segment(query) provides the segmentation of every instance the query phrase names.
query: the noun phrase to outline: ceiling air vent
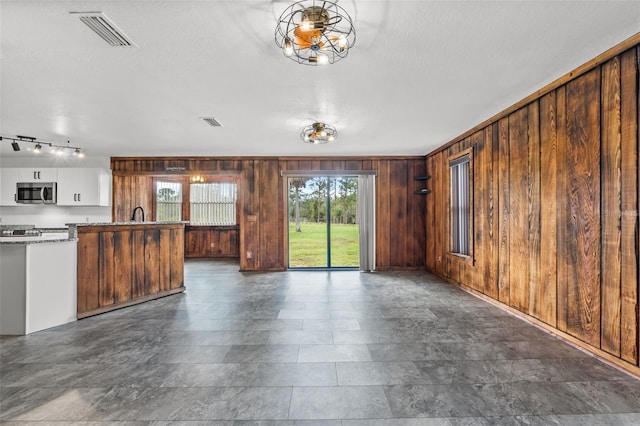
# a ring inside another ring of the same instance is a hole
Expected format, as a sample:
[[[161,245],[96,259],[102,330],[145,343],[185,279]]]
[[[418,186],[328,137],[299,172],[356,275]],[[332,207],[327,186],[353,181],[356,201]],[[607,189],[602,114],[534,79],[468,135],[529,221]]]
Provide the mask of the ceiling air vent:
[[[101,12],[70,12],[70,14],[78,16],[79,19],[110,45],[116,47],[137,47],[111,20]]]
[[[222,126],[215,118],[211,117],[203,117],[202,120],[206,123],[212,127],[220,127]]]

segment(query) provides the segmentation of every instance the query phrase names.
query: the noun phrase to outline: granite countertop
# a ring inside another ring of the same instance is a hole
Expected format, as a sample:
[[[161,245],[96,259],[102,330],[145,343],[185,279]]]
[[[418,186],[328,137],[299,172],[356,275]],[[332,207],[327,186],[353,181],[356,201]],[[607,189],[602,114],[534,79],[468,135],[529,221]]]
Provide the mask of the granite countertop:
[[[157,225],[184,224],[188,224],[188,221],[146,221],[142,222],[129,221],[125,222],[108,222],[86,223],[69,223],[65,225],[77,227],[88,226],[104,226],[141,225]]]
[[[26,237],[0,237],[0,245],[17,245],[21,244],[25,245],[34,244],[50,243],[67,242],[76,242],[77,238],[69,236],[69,233],[55,232],[57,233],[44,233],[40,236]]]

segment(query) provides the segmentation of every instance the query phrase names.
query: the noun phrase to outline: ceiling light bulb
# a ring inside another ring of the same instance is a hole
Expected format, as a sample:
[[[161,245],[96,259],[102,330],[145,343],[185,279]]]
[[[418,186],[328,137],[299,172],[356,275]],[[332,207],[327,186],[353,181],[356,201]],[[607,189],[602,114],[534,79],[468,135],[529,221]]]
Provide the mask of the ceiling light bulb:
[[[313,29],[313,22],[312,22],[308,20],[303,20],[305,21],[300,22],[299,26],[300,30],[304,31],[308,31],[312,29]]]
[[[345,36],[344,35],[340,35],[337,42],[338,48],[340,52],[343,52],[347,46],[347,40]]]
[[[324,55],[319,55],[317,58],[317,63],[323,65],[324,65],[329,63],[329,57]]]
[[[34,150],[35,153],[38,154],[42,152],[42,147],[39,143],[35,145]]]
[[[293,43],[289,37],[286,37],[284,41],[283,49],[285,56],[290,57],[293,53]]]

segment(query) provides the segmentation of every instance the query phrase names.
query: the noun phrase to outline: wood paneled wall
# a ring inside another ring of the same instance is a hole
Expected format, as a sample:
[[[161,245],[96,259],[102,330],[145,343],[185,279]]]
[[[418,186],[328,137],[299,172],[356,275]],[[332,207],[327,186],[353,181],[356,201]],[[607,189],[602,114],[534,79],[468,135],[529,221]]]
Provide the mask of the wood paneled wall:
[[[281,176],[281,170],[330,171],[351,170],[373,170],[377,172],[376,235],[377,268],[381,270],[388,269],[425,269],[425,216],[426,196],[412,193],[421,188],[424,182],[414,181],[414,177],[426,174],[424,157],[410,157],[346,158],[272,157],[258,157],[211,158],[199,157],[160,158],[112,158],[111,167],[113,174],[113,221],[129,221],[133,207],[140,205],[147,211],[153,211],[153,178],[157,176],[198,174],[239,175],[238,188],[240,218],[239,222],[240,270],[285,270],[287,263],[286,237],[287,227],[285,179]]]
[[[78,226],[77,289],[77,315],[81,318],[175,293],[184,291],[184,224],[145,225]]]
[[[638,221],[639,179],[638,167],[639,75],[640,49],[634,47],[614,54],[604,60],[594,61],[591,67],[572,74],[554,87],[530,98],[527,103],[509,110],[427,156],[427,172],[433,176],[428,184],[433,193],[427,197],[427,268],[547,324],[588,347],[638,374],[640,320],[638,307],[640,246]],[[465,261],[449,254],[449,156],[466,148],[473,148],[473,256]]]

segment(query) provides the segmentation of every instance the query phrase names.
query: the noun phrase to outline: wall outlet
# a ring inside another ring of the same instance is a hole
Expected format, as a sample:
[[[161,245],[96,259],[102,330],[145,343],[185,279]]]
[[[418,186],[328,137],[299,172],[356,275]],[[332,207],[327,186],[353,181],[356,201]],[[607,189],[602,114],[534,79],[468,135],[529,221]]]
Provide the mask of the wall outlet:
[[[251,251],[247,251],[246,255],[247,254],[246,258],[247,256],[247,259],[251,259],[252,257],[252,253]]]
[[[440,256],[438,256],[438,262],[441,262],[442,261],[442,257]]]
[[[214,242],[210,243],[211,248],[214,248],[214,243],[212,243]]]

